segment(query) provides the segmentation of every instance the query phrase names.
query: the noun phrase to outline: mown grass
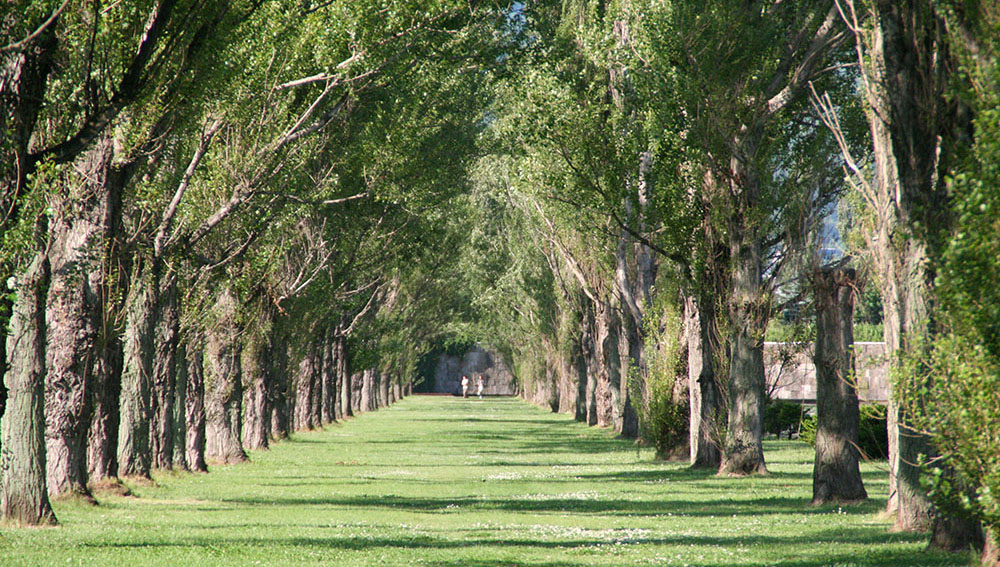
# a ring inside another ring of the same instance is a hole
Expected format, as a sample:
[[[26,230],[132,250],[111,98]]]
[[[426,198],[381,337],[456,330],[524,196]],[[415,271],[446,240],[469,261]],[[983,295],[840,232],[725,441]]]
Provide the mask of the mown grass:
[[[463,566],[680,565],[703,566],[755,565],[808,566],[970,565],[970,555],[925,553],[925,535],[890,533],[880,515],[888,485],[883,465],[865,465],[863,475],[872,501],[854,507],[811,507],[811,451],[804,443],[786,441],[766,443],[770,477],[744,479],[721,478],[677,464],[654,463],[651,452],[615,438],[607,431],[588,427],[512,399],[465,400],[447,397],[413,397],[387,409],[307,433],[253,455],[249,464],[214,468],[210,474],[157,474],[154,486],[134,486],[135,497],[105,496],[98,507],[56,502],[60,528],[0,529],[0,565],[7,567],[53,565],[234,565],[410,565]]]

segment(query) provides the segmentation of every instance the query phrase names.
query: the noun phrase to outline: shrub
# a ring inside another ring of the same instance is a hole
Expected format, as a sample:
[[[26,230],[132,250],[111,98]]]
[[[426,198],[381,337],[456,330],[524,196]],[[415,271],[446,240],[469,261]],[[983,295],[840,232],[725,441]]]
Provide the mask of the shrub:
[[[793,433],[797,429],[802,417],[802,406],[798,403],[781,400],[769,400],[765,408],[764,419],[764,428],[765,432],[776,435],[779,439],[782,433],[787,432],[790,439]]]

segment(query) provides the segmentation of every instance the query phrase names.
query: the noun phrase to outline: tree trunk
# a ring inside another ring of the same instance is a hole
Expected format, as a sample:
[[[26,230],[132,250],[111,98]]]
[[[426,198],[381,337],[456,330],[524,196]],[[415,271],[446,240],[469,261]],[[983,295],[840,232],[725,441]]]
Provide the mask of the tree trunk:
[[[174,461],[174,407],[177,367],[177,351],[180,329],[180,310],[176,274],[168,273],[159,278],[160,291],[156,305],[156,317],[154,327],[154,343],[153,376],[151,391],[150,455],[151,467],[159,469],[170,469]],[[158,261],[157,272],[163,265]]]
[[[316,385],[317,365],[316,354],[311,347],[304,355],[298,366],[295,384],[294,430],[311,430],[319,425],[312,420],[315,414],[312,405],[315,398],[313,391]]]
[[[361,401],[361,392],[364,373],[363,372],[357,372],[351,375],[351,403],[352,415],[360,413],[361,409],[360,403]],[[399,399],[398,394],[396,399]]]
[[[120,422],[120,413],[119,408],[121,393],[121,382],[124,362],[121,338],[112,328],[105,328],[103,332],[103,354],[102,359],[107,368],[95,375],[94,392],[94,404],[88,434],[88,466],[90,483],[94,483],[117,477],[118,473],[117,451]]]
[[[51,496],[80,496],[91,499],[87,484],[87,433],[90,425],[94,382],[106,383],[98,374],[107,371],[100,342],[104,321],[104,267],[112,208],[112,184],[109,179],[113,150],[111,137],[103,134],[92,148],[81,157],[65,180],[69,190],[55,205],[49,231],[51,278],[46,307],[47,326],[46,431],[47,461],[47,485]]]
[[[597,336],[594,310],[596,305],[588,301],[583,313],[581,347],[586,366],[584,389],[584,417],[583,421],[589,425],[596,425],[598,421],[597,400],[596,402],[597,388],[598,363],[596,350]]]
[[[360,394],[359,409],[363,412],[371,411],[372,397],[372,383],[374,376],[374,369],[366,369],[362,374],[362,381]]]
[[[861,62],[866,70],[869,123],[873,141],[876,189],[871,197],[877,204],[876,232],[870,239],[879,271],[884,311],[883,327],[889,358],[895,365],[902,353],[918,347],[929,331],[931,275],[928,271],[927,250],[913,230],[936,230],[948,224],[935,216],[945,214],[948,209],[943,187],[938,179],[939,142],[943,124],[940,113],[943,92],[941,47],[935,18],[930,7],[918,2],[894,2],[879,0],[874,3],[874,23],[868,57]],[[890,496],[887,509],[896,514],[895,528],[899,530],[921,530],[930,527],[934,509],[919,482],[920,470],[915,465],[919,453],[929,453],[926,438],[907,430],[906,422],[900,422],[900,409],[890,393],[889,408],[889,436]]]
[[[335,334],[332,328],[328,328],[323,336],[322,345],[323,353],[321,377],[322,392],[321,397],[322,401],[321,412],[323,423],[330,423],[336,421],[336,413],[335,409],[336,403],[337,379],[336,341]]]
[[[206,420],[204,398],[205,394],[204,369],[204,341],[199,332],[193,332],[186,342],[184,350],[186,355],[184,361],[186,368],[187,385],[184,404],[186,437],[185,453],[187,465],[191,471],[204,472],[208,471],[205,457],[206,443]]]
[[[397,378],[392,381],[392,387],[395,394],[395,400],[399,401],[403,399],[403,389],[399,379]]]
[[[247,458],[241,443],[242,423],[242,386],[239,329],[236,323],[236,299],[227,287],[219,291],[214,308],[215,322],[206,332],[205,361],[205,400],[206,444],[205,455],[208,460],[226,464],[244,462]]]
[[[595,396],[597,415],[597,425],[601,427],[610,427],[620,430],[621,420],[621,394],[620,390],[621,376],[621,358],[618,348],[619,341],[618,337],[619,329],[617,313],[608,303],[601,302],[597,307],[595,315],[596,339],[596,356],[597,382],[595,390]]]
[[[187,443],[186,401],[188,385],[188,370],[186,344],[179,341],[175,357],[176,373],[173,408],[174,437],[173,468],[186,471],[191,470],[188,464],[186,451]]]
[[[817,389],[817,429],[813,478],[813,505],[831,502],[856,501],[868,498],[860,474],[858,448],[859,412],[853,353],[853,319],[857,281],[853,269],[824,269],[814,274],[817,336],[814,355]]]
[[[352,393],[350,368],[347,360],[348,354],[346,346],[346,338],[338,332],[338,338],[341,344],[340,371],[339,373],[341,386],[340,391],[340,397],[341,415],[343,419],[353,416],[352,403]]]
[[[721,465],[721,455],[717,429],[720,422],[721,398],[716,378],[715,370],[716,342],[713,337],[715,306],[711,297],[704,293],[702,299],[698,301],[691,297],[686,300],[685,309],[688,331],[689,421],[690,462],[692,467],[716,469]]]
[[[380,405],[383,407],[387,407],[389,404],[389,391],[391,378],[387,375],[382,375],[379,385],[379,389]]]
[[[269,406],[271,410],[270,419],[270,434],[273,439],[281,439],[286,438],[291,434],[293,398],[289,358],[289,349],[286,332],[276,324],[274,335],[274,347],[272,351],[270,374],[268,385]]]
[[[764,298],[762,292],[760,243],[753,228],[745,227],[738,218],[731,229],[731,252],[734,263],[732,271],[732,295],[730,299],[732,344],[729,372],[729,416],[726,440],[720,474],[741,475],[767,473],[762,446],[765,387],[763,357],[764,313]],[[745,205],[748,211],[753,210],[753,206]]]
[[[269,390],[270,375],[273,364],[270,360],[271,354],[274,350],[273,338],[274,312],[266,303],[261,307],[262,311],[256,328],[248,330],[241,357],[242,365],[244,394],[243,405],[244,409],[242,439],[245,447],[250,450],[267,448],[270,436],[271,414]]]
[[[50,273],[47,255],[42,250],[19,280],[18,295],[10,321],[6,349],[8,354],[7,369],[3,379],[8,392],[7,406],[0,425],[0,443],[3,449],[0,453],[0,516],[4,521],[25,525],[56,524],[56,519],[49,502],[46,486],[45,424],[44,407],[45,363],[45,304]]]
[[[152,370],[153,331],[157,284],[150,260],[138,256],[134,261],[126,308],[126,327],[123,341],[124,363],[121,382],[120,417],[118,436],[118,474],[124,476],[149,477],[150,465],[149,445],[150,435],[150,386]]]

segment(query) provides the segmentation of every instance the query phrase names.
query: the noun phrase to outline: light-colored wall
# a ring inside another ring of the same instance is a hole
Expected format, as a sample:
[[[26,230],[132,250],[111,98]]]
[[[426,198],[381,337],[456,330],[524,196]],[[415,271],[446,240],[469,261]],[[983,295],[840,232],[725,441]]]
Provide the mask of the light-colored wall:
[[[813,361],[813,343],[786,343],[766,342],[764,350],[765,378],[772,398],[794,400],[814,401],[816,396],[815,367]],[[863,401],[884,403],[888,398],[889,389],[888,374],[888,361],[886,355],[886,345],[882,342],[856,342],[854,346],[856,359],[855,370],[857,377],[859,399]]]
[[[434,392],[461,395],[461,379],[463,375],[469,376],[470,384],[469,394],[473,396],[476,392],[476,375],[481,374],[485,377],[484,395],[516,395],[518,392],[515,378],[501,358],[479,346],[474,346],[462,356],[455,356],[443,355],[439,358],[435,373]]]

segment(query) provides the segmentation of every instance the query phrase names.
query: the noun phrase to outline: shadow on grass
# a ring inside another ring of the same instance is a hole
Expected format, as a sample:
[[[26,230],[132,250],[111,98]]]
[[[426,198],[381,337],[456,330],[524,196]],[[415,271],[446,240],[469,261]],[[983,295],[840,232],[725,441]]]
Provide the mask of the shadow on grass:
[[[313,506],[402,510],[429,513],[452,513],[462,511],[495,511],[595,515],[629,517],[656,516],[729,517],[750,516],[811,515],[831,514],[835,509],[838,514],[855,515],[869,515],[879,510],[877,503],[867,503],[841,508],[830,506],[813,507],[801,498],[771,497],[734,500],[620,500],[558,497],[541,494],[525,498],[512,497],[508,498],[460,497],[443,498],[409,497],[394,495],[370,497],[313,498],[291,497],[252,497],[225,499],[224,503],[254,506],[276,506],[280,507]]]
[[[682,534],[660,536],[615,538],[613,532],[607,537],[576,537],[559,540],[542,540],[518,537],[503,537],[503,532],[496,532],[497,537],[471,537],[459,539],[436,538],[424,535],[384,537],[364,537],[333,535],[329,537],[274,537],[252,538],[189,537],[171,541],[154,542],[147,541],[86,543],[85,547],[109,549],[132,549],[180,547],[200,548],[207,545],[217,548],[233,547],[243,549],[255,547],[272,549],[284,547],[347,551],[369,551],[373,549],[440,550],[476,549],[489,554],[509,554],[532,550],[578,550],[608,546],[646,546],[683,548],[690,553],[692,547],[705,547],[710,552],[719,548],[756,547],[784,548],[796,556],[769,562],[769,566],[802,567],[817,565],[861,565],[873,567],[886,567],[900,565],[965,565],[966,557],[960,554],[930,553],[918,550],[877,550],[861,558],[847,554],[831,554],[815,545],[816,541],[844,544],[881,545],[903,541],[923,541],[920,535],[891,534],[861,530],[843,529],[804,535],[793,534],[778,536],[693,536]],[[441,565],[510,565],[510,560],[462,558],[449,563],[428,562]],[[571,564],[563,562],[547,562],[533,563],[529,560],[517,564],[558,566]],[[719,567],[719,562],[690,564],[706,567]]]

